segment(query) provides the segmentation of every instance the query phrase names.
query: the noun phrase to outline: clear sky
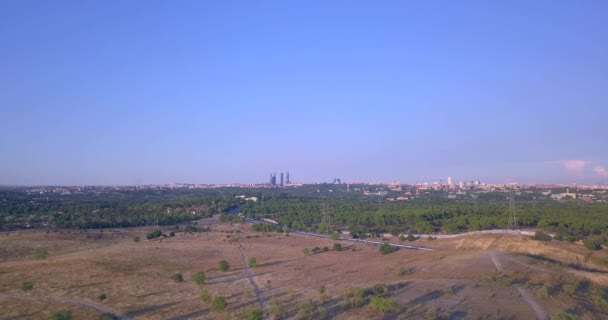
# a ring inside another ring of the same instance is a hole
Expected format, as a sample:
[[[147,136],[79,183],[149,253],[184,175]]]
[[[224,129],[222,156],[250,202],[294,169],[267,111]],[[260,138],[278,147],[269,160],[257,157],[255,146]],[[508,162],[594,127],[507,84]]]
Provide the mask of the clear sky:
[[[608,183],[608,1],[148,1],[50,1],[0,0],[0,184],[33,184],[76,185],[109,184],[266,182],[270,173],[289,170],[295,182],[320,182],[340,178],[344,181],[397,181],[405,183],[440,180],[452,176],[454,181],[565,183]]]

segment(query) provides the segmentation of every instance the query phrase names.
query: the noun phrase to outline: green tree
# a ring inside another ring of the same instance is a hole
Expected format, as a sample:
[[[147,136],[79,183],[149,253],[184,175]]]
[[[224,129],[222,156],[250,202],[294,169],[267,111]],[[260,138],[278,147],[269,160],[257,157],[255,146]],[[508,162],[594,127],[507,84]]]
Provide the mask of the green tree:
[[[340,237],[338,232],[337,231],[333,231],[331,234],[331,239],[334,240],[339,240]]]
[[[197,272],[192,275],[192,279],[194,283],[198,285],[202,285],[205,284],[206,280],[206,276],[204,272]]]
[[[255,257],[250,257],[252,258],[249,258],[248,264],[250,268],[256,268],[257,266],[257,261]]]
[[[218,268],[220,271],[225,272],[229,270],[230,268],[230,264],[225,260],[221,260],[218,264]]]
[[[227,305],[227,302],[226,302],[224,297],[222,296],[216,296],[212,298],[211,303],[211,310],[215,312],[221,312],[225,310]]]

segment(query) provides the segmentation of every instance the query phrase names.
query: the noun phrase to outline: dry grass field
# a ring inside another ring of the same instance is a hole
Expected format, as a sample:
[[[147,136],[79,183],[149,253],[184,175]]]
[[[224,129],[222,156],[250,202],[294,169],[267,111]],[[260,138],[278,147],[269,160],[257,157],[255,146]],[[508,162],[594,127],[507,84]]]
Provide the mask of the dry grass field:
[[[248,225],[230,225],[209,219],[198,223],[211,227],[213,231],[189,234],[179,231],[172,237],[148,241],[145,236],[150,228],[120,230],[55,232],[33,231],[0,235],[0,319],[50,319],[52,312],[64,309],[71,309],[75,319],[97,319],[105,310],[132,319],[247,319],[248,312],[261,308],[253,283],[259,288],[268,318],[353,319],[531,319],[549,317],[556,319],[566,311],[582,319],[606,319],[607,291],[601,291],[608,283],[608,255],[605,250],[591,253],[579,245],[556,242],[537,242],[520,237],[488,235],[448,240],[419,240],[414,243],[437,251],[399,250],[383,256],[377,247],[356,243],[318,238],[303,235],[251,232]],[[227,308],[222,312],[212,311],[210,304],[200,299],[202,292],[225,297]],[[390,311],[377,311],[369,303],[373,297],[391,298]],[[257,263],[250,280],[240,249],[248,257],[256,257]],[[205,272],[208,282],[200,287],[190,277],[199,270]],[[226,273],[217,269],[219,260],[227,260],[231,267]],[[36,250],[42,248],[48,251],[47,259],[34,259]],[[180,272],[185,280],[177,284],[170,276]],[[319,253],[304,255],[303,249],[321,248]],[[342,251],[333,251],[333,243],[342,243]],[[26,281],[34,285],[30,291],[23,291]],[[133,236],[140,236],[141,242],[133,242]],[[163,228],[168,234],[172,228]]]

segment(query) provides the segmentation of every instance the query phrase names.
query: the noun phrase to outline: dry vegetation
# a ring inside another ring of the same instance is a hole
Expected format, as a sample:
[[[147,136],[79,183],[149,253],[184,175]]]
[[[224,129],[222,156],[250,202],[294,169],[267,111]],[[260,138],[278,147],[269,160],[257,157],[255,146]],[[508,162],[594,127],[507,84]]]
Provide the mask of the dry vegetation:
[[[334,251],[334,241],[301,235],[251,232],[248,225],[219,224],[217,220],[202,221],[214,231],[188,234],[178,231],[175,236],[150,241],[144,240],[149,228],[96,232],[25,232],[0,235],[0,292],[16,296],[54,300],[28,301],[0,296],[0,319],[50,318],[52,311],[71,309],[75,319],[97,319],[102,312],[77,303],[90,303],[135,319],[239,319],[253,317],[260,304],[246,271],[247,262],[240,256],[239,241],[247,257],[255,257],[254,280],[263,295],[266,311],[272,316],[287,318],[383,319],[534,319],[536,314],[520,295],[518,288],[526,290],[547,313],[555,318],[561,313],[575,314],[580,319],[600,319],[606,316],[608,293],[601,289],[608,281],[608,257],[606,250],[590,253],[580,245],[554,242],[544,243],[516,237],[484,236],[451,240],[417,241],[422,245],[439,249],[435,251],[400,250],[386,255],[379,254],[377,247],[341,241],[342,251]],[[192,279],[193,273],[205,272],[206,283],[198,286]],[[213,297],[225,297],[226,309],[220,312]],[[49,253],[47,259],[35,259],[36,250],[43,248]],[[217,269],[219,260],[226,260],[231,268],[224,272]],[[500,261],[502,273],[498,272],[491,253]],[[304,249],[321,248],[318,253],[302,254]],[[183,282],[174,281],[172,275],[183,274]],[[24,283],[31,283],[31,290],[24,290]],[[141,242],[133,242],[133,236],[140,236]],[[173,229],[162,229],[167,234]]]

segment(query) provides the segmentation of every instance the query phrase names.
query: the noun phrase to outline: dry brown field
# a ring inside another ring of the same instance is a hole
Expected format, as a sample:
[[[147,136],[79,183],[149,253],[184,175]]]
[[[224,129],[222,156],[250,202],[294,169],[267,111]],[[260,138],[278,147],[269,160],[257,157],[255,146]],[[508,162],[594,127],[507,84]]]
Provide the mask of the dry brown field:
[[[567,311],[581,319],[608,319],[608,314],[602,303],[608,301],[607,291],[600,291],[608,285],[608,254],[606,250],[590,252],[578,244],[532,241],[523,237],[488,235],[446,240],[418,240],[413,244],[435,249],[431,251],[401,249],[386,255],[380,254],[377,247],[358,243],[325,239],[302,235],[252,232],[249,225],[219,223],[215,218],[198,222],[214,231],[188,234],[178,231],[175,236],[149,241],[144,237],[152,228],[140,228],[124,230],[46,232],[42,231],[15,232],[0,235],[0,319],[50,319],[53,312],[65,309],[72,310],[75,319],[98,319],[104,310],[132,319],[246,319],[250,311],[262,308],[253,285],[259,287],[267,318],[356,319],[515,319],[558,318],[559,314]],[[199,298],[202,292],[226,298],[228,308],[222,312],[212,311],[210,305]],[[392,299],[392,308],[383,314],[368,303],[373,295]],[[256,257],[257,264],[249,277],[240,249],[248,257]],[[206,272],[207,284],[200,286],[192,282],[191,275],[199,271]],[[34,260],[35,251],[41,248],[48,249],[48,259]],[[231,266],[225,273],[217,269],[219,260],[227,260]],[[316,254],[304,255],[303,248],[329,248]],[[177,272],[183,274],[184,282],[176,283],[170,277]],[[31,291],[23,291],[25,281],[34,284]],[[334,243],[342,243],[343,251],[333,251]],[[137,235],[142,239],[137,243],[132,240]],[[174,228],[161,228],[167,234]],[[98,299],[104,293],[108,299]]]

